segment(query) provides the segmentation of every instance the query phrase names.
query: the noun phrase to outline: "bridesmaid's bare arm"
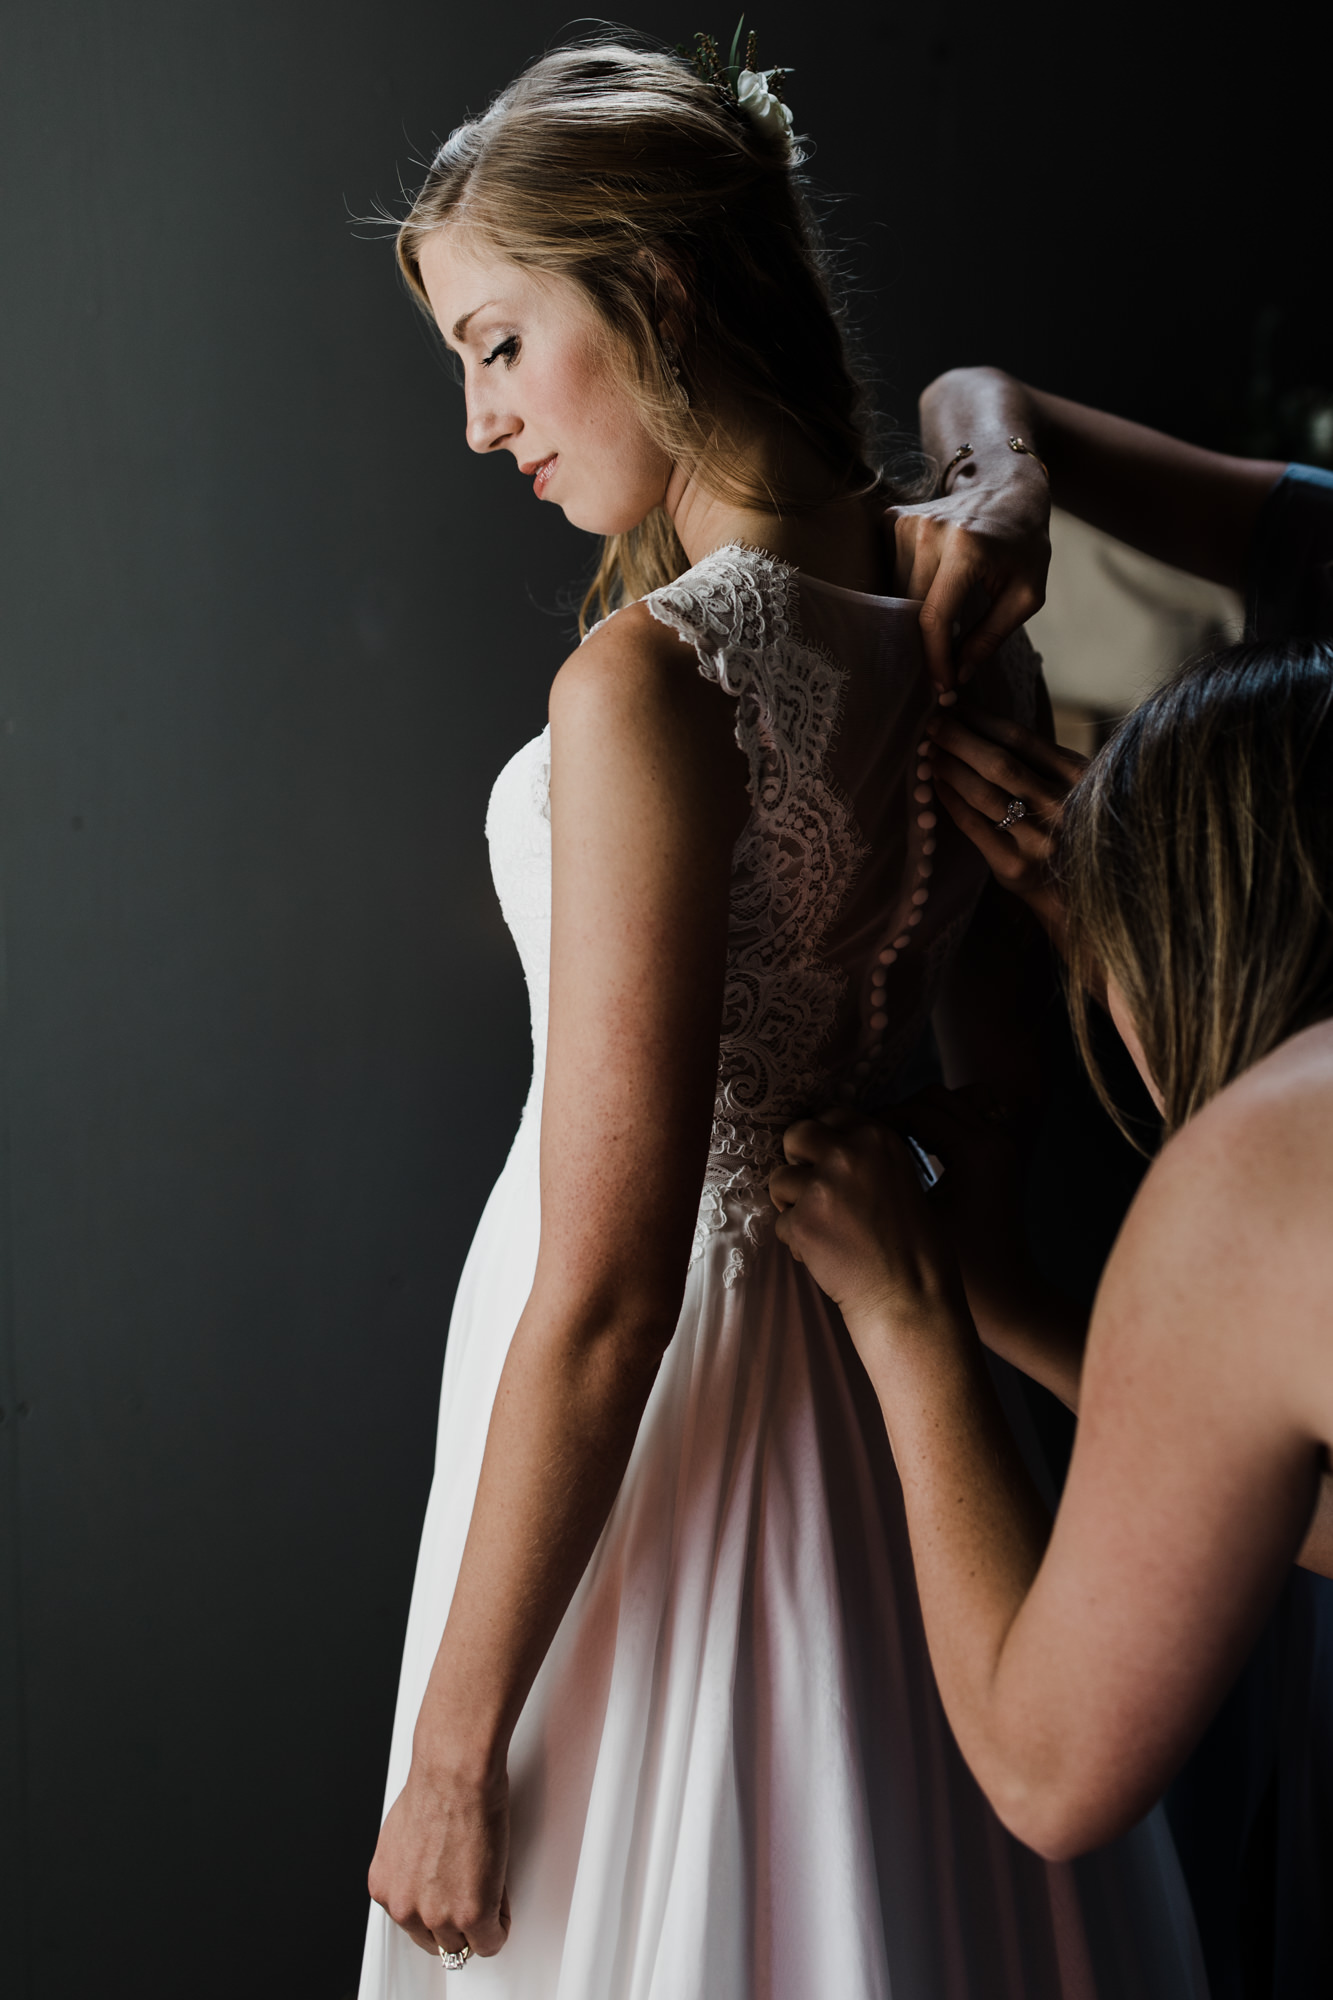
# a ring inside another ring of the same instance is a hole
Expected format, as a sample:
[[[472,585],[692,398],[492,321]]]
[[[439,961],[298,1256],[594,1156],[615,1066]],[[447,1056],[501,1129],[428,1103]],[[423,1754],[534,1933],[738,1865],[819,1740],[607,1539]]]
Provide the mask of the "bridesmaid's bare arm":
[[[454,1601],[416,1728],[411,1777],[385,1825],[372,1873],[372,1892],[425,1948],[458,1930],[482,1953],[504,1943],[506,1749],[526,1695],[613,1504],[650,1389],[677,1320],[709,1142],[725,958],[731,849],[748,812],[745,763],[734,742],[735,704],[700,677],[693,655],[640,605],[611,620],[563,668],[551,695],[553,912],[549,1046],[543,1099],[540,1245],[535,1281],[501,1376]]]
[[[1021,455],[1010,450],[1008,438],[1018,436],[1048,464],[1054,503],[1143,552],[1192,573],[1244,591],[1251,538],[1262,501],[1284,469],[1281,462],[1246,459],[1202,449],[1144,426],[1029,386],[991,367],[969,367],[951,370],[925,389],[920,405],[923,445],[943,461],[964,441],[973,443],[973,454],[954,473],[954,490],[971,489],[976,495],[1029,492]]]
[[[917,1193],[906,1154],[880,1127],[833,1131],[813,1121],[787,1133],[788,1166],[772,1178],[782,1234],[839,1304],[882,1403],[904,1492],[925,1624],[942,1696],[962,1751],[1007,1826],[1043,1854],[1063,1858],[1101,1844],[1137,1821],[1178,1766],[1233,1677],[1309,1528],[1333,1417],[1327,1367],[1328,1203],[1333,1196],[1333,1029],[1326,1023],[1297,1037],[1229,1088],[1172,1139],[1148,1174],[1109,1265],[1093,1314],[1072,1465],[1056,1522],[1050,1528],[1007,1436],[936,1212]]]
[[[1063,802],[1087,761],[1010,721],[964,707],[932,723],[936,792],[958,826],[973,840],[995,873],[990,895],[1003,883],[1011,893],[1001,901],[1026,902],[1058,945],[1064,938],[1063,898],[1050,873]],[[1005,1162],[981,1155],[969,1173],[968,1156],[985,1132],[960,1126],[956,1110],[933,1105],[916,1116],[921,1135],[952,1165],[956,1236],[974,1318],[987,1345],[1077,1409],[1085,1331],[1076,1311],[1039,1282],[995,1226],[996,1189],[1005,1186]],[[966,1024],[994,981],[1002,1009],[998,1019],[1004,1034],[1012,1027],[1014,974],[960,955],[936,1025],[949,1083],[969,1083],[986,1072]],[[1315,1513],[1296,1561],[1313,1572],[1333,1578],[1333,1475],[1325,1461]],[[1017,793],[1029,801],[1030,813],[1010,834],[997,833],[994,822],[1007,797]],[[944,1017],[962,1006],[964,1029]],[[981,951],[996,955],[983,930]]]

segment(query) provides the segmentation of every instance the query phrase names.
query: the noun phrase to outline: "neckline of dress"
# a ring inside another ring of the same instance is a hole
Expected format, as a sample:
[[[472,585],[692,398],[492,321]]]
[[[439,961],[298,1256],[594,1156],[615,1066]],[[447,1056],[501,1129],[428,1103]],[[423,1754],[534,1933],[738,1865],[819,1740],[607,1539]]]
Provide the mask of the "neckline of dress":
[[[829,593],[847,600],[876,607],[891,607],[905,609],[919,614],[921,601],[885,594],[856,591],[815,576],[766,549],[738,541],[730,541],[711,550],[691,566],[691,571],[700,569],[719,557],[727,555],[758,557],[775,571],[787,582]]]

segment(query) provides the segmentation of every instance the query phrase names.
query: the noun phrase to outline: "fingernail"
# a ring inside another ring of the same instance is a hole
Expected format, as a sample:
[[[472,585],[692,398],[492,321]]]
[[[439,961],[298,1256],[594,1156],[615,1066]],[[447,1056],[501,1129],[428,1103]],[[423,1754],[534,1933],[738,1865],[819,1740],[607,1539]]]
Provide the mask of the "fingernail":
[[[955,704],[957,700],[957,693],[951,690],[945,690],[938,695],[938,702],[940,707],[949,707]]]

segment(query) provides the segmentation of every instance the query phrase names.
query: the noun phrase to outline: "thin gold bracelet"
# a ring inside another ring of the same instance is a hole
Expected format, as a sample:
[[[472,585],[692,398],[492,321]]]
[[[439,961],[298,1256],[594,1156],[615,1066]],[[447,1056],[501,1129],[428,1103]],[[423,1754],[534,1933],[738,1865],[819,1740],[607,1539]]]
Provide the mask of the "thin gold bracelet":
[[[959,463],[973,455],[973,448],[970,443],[965,443],[959,446],[940,474],[937,488],[942,495],[945,491],[946,483],[950,474]]]
[[[1015,453],[1031,456],[1038,464],[1049,482],[1050,478],[1049,469],[1038,453],[1019,437],[1010,436],[1008,440],[1009,449]]]

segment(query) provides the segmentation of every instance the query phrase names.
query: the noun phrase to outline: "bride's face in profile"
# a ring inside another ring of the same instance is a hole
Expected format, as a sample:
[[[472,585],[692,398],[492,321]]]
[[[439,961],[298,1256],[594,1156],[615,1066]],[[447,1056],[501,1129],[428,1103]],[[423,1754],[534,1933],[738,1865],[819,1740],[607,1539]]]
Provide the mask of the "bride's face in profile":
[[[446,228],[435,231],[422,246],[418,269],[444,341],[462,358],[466,399],[466,437],[473,451],[509,451],[539,497],[556,502],[575,526],[598,535],[621,533],[637,525],[665,498],[672,462],[645,430],[637,407],[612,364],[600,320],[580,290],[570,280],[531,271]]]

